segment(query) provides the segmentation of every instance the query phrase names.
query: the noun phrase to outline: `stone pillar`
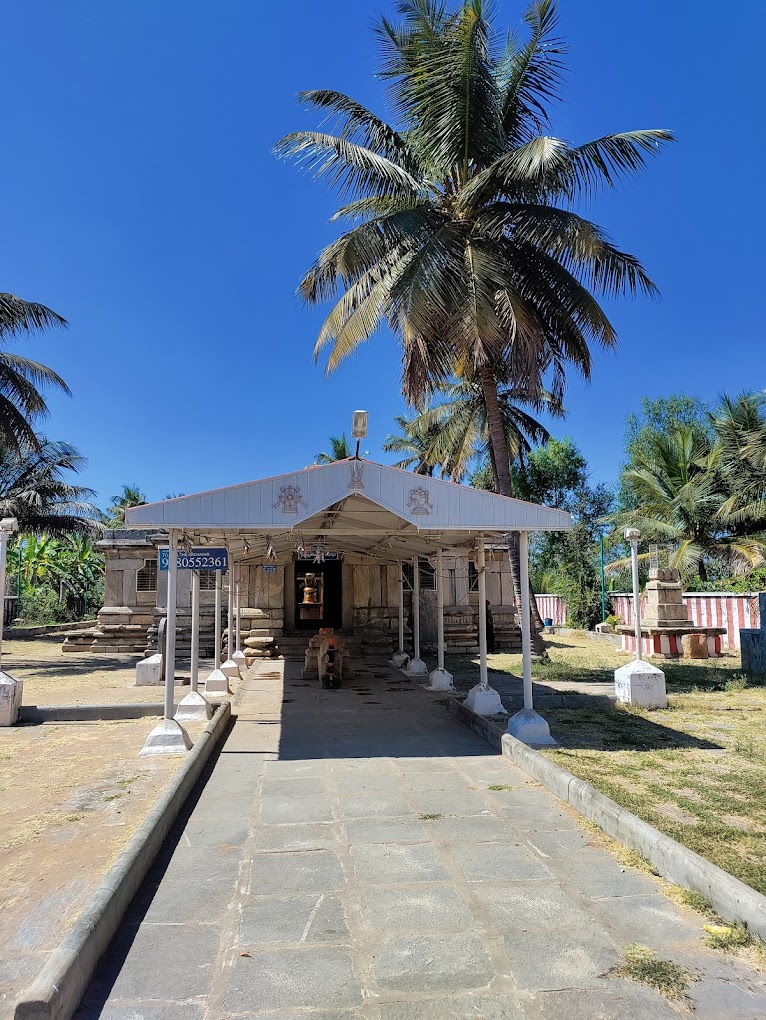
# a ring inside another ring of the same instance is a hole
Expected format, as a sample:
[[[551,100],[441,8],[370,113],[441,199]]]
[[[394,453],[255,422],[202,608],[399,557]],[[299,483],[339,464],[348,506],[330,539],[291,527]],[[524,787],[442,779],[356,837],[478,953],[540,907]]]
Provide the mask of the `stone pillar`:
[[[444,588],[445,584],[442,549],[437,550],[436,567],[437,615],[437,668],[430,673],[430,689],[440,691],[453,689],[453,675],[445,667],[444,599]]]
[[[480,716],[507,715],[497,691],[490,687],[488,683],[487,657],[486,610],[486,563],[484,537],[480,536],[478,541],[476,562],[478,577],[479,612],[478,621],[480,668],[480,682],[468,692],[465,702],[466,706]]]

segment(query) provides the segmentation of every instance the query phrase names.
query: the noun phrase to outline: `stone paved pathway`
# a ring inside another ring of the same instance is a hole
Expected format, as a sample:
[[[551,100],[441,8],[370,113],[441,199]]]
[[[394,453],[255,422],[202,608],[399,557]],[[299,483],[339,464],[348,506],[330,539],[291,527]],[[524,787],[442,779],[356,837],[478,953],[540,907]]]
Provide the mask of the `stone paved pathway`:
[[[231,1017],[270,1020],[624,1020],[679,1017],[678,1011],[652,990],[609,975],[627,943],[639,942],[700,972],[692,991],[699,1018],[766,1018],[766,981],[743,963],[701,947],[701,918],[673,907],[651,879],[620,866],[608,852],[589,844],[588,835],[554,798],[445,714],[427,695],[384,664],[366,663],[354,684],[326,693],[299,679],[298,666],[289,663],[283,688],[282,664],[267,662],[251,672],[238,693],[238,719],[193,808],[181,820],[89,987],[77,1020],[214,1020]]]

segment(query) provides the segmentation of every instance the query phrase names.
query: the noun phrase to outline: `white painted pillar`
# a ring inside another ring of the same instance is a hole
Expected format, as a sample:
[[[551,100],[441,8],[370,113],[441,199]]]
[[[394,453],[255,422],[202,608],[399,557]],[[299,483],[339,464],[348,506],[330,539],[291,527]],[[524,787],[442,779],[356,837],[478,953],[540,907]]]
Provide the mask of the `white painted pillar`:
[[[638,538],[630,538],[630,544],[631,550],[632,594],[633,599],[634,629],[636,645],[636,660],[639,661],[643,659],[642,648],[642,638],[640,608],[640,591],[638,557]]]
[[[416,555],[413,559],[412,621],[413,637],[413,650],[414,654],[407,668],[407,672],[413,676],[425,676],[428,672],[426,664],[420,657],[420,578],[419,559]]]
[[[445,667],[444,605],[443,553],[440,546],[437,551],[436,562],[437,619],[437,668],[430,673],[430,686],[432,690],[450,690],[453,686],[453,676]]]
[[[227,695],[231,693],[227,674],[221,668],[221,610],[222,572],[219,568],[216,572],[215,603],[215,636],[214,669],[207,677],[205,685],[205,694],[214,696]]]
[[[23,681],[18,680],[6,672],[0,671],[0,727],[13,725],[17,722],[23,694]],[[19,529],[16,518],[7,518],[0,521],[0,665],[1,663],[3,629],[4,625],[7,546],[10,535]]]
[[[191,747],[191,742],[186,732],[174,718],[174,696],[177,613],[178,539],[177,531],[170,529],[169,540],[165,673],[164,719],[149,734],[139,756],[185,752]]]
[[[483,716],[506,714],[499,693],[488,684],[487,657],[486,610],[486,563],[484,537],[480,535],[477,544],[476,563],[478,578],[478,628],[479,648],[480,682],[470,690],[466,698],[465,705],[477,714]]]
[[[235,649],[231,657],[238,667],[241,677],[241,672],[246,666],[245,656],[241,647],[241,597],[242,565],[240,561],[237,565],[236,575],[235,598]]]
[[[519,534],[520,565],[519,580],[521,591],[521,625],[523,673],[524,707],[510,718],[508,725],[508,732],[518,739],[533,746],[557,746],[555,740],[551,737],[548,725],[544,718],[535,711],[533,705],[531,625],[530,614],[528,533],[522,530]]]
[[[241,677],[239,666],[233,658],[234,644],[234,628],[235,624],[234,613],[234,590],[235,586],[234,577],[235,573],[234,566],[230,559],[229,563],[228,578],[227,622],[227,660],[222,663],[220,668],[223,673],[230,677]]]
[[[408,665],[410,658],[406,652],[404,646],[404,635],[405,631],[404,620],[404,589],[405,581],[404,576],[403,565],[400,561],[398,564],[399,571],[398,588],[398,609],[399,613],[398,624],[398,649],[392,657],[391,664],[397,668],[403,668]]]
[[[198,692],[199,652],[200,578],[199,571],[195,570],[192,573],[192,610],[190,665],[190,691],[180,701],[175,714],[176,721],[206,720],[212,718],[212,709],[210,703]]]

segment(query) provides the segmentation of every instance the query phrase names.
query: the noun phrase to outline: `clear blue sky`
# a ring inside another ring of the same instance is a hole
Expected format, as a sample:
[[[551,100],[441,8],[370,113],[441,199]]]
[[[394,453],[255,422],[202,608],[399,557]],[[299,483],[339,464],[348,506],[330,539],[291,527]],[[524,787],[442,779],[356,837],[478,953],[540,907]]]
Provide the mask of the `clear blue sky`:
[[[105,504],[124,482],[137,482],[151,499],[231,483],[302,466],[348,425],[355,406],[370,410],[369,454],[376,458],[395,414],[403,409],[398,389],[398,350],[390,336],[377,337],[329,383],[310,355],[322,314],[304,309],[294,293],[301,273],[335,232],[328,222],[334,204],[321,185],[271,156],[280,135],[314,122],[294,101],[299,88],[334,87],[382,110],[371,22],[391,3],[299,0],[287,5],[231,0],[215,5],[182,1],[37,0],[5,5],[0,50],[4,144],[0,172],[4,197],[0,289],[48,304],[70,320],[71,329],[20,343],[24,351],[59,370],[75,392],[72,400],[52,395],[48,435],[74,442],[90,460],[86,476]],[[561,0],[562,30],[570,42],[571,79],[555,132],[576,142],[627,127],[670,127],[680,138],[637,183],[598,201],[591,212],[623,248],[640,256],[663,293],[662,303],[624,301],[610,310],[622,338],[618,354],[598,355],[590,387],[573,380],[568,395],[569,420],[556,431],[572,435],[590,461],[595,478],[613,481],[619,466],[624,417],[647,395],[683,390],[711,400],[721,391],[764,387],[762,204],[758,196],[764,150],[761,66],[766,7],[756,2],[734,9],[710,2]],[[500,6],[505,23],[518,22],[523,4],[508,0]]]

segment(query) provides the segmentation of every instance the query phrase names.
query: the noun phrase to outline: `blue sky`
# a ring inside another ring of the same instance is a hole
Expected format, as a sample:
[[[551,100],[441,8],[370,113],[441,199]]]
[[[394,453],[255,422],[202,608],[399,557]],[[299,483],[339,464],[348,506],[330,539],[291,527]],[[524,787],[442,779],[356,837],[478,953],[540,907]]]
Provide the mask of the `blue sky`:
[[[0,48],[5,146],[0,168],[4,198],[0,288],[48,304],[69,319],[71,329],[19,342],[19,349],[59,370],[74,391],[73,399],[52,395],[48,435],[76,443],[90,460],[85,478],[105,504],[123,483],[137,482],[151,499],[223,485],[302,466],[348,425],[355,406],[370,410],[369,452],[374,459],[402,404],[398,388],[399,353],[392,337],[378,336],[329,382],[311,356],[322,313],[305,309],[295,295],[297,281],[320,247],[333,237],[333,201],[321,185],[270,154],[279,136],[315,122],[294,101],[302,88],[334,87],[384,111],[371,26],[376,13],[394,9],[383,1],[273,4],[231,0],[215,5],[185,0],[72,0],[6,4]],[[617,354],[598,354],[590,387],[573,378],[567,397],[568,419],[555,433],[572,435],[589,459],[595,479],[614,481],[620,461],[624,420],[644,396],[683,390],[711,400],[720,392],[764,387],[762,208],[755,185],[763,153],[761,48],[766,12],[762,4],[744,5],[744,25],[725,17],[721,4],[560,0],[561,27],[570,44],[568,98],[556,117],[555,133],[575,141],[635,127],[670,127],[680,139],[635,183],[597,201],[589,214],[643,261],[662,291],[661,303],[623,301],[609,309],[622,339]],[[506,0],[500,22],[518,24],[523,4]]]

